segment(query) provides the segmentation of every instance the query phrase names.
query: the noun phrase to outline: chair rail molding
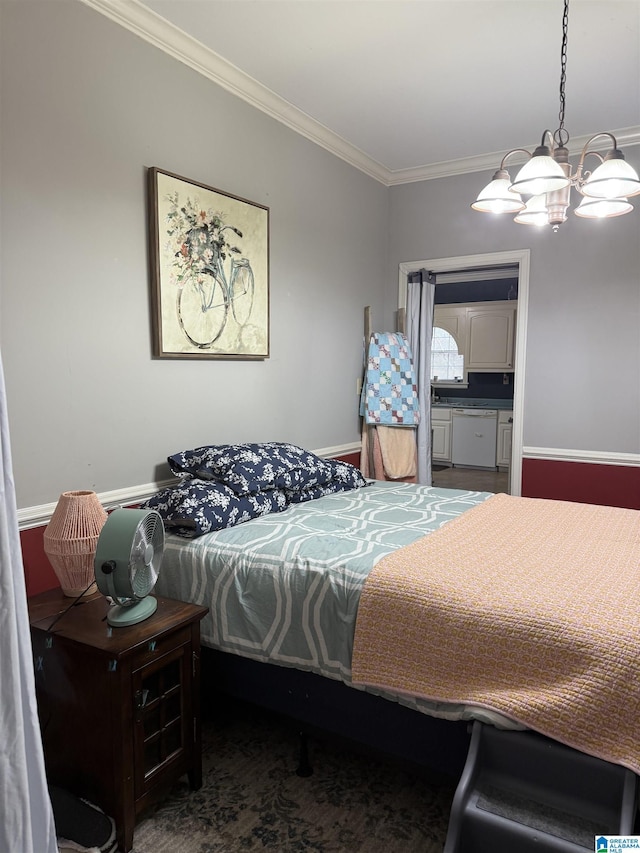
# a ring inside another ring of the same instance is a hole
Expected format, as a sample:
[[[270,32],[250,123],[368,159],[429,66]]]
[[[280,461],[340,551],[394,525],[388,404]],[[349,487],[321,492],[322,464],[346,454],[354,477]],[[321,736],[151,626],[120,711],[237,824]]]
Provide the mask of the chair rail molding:
[[[548,461],[577,462],[582,463],[619,466],[626,467],[640,467],[640,454],[562,449],[531,447],[523,447],[522,452],[523,459],[532,459]]]
[[[108,511],[119,507],[135,505],[151,497],[159,491],[179,482],[179,478],[174,477],[165,480],[99,493],[98,497],[103,507]],[[20,531],[48,524],[57,504],[57,499],[55,502],[18,509],[18,523]],[[361,452],[361,441],[351,443],[330,447],[314,451],[315,455],[325,458],[336,458]]]

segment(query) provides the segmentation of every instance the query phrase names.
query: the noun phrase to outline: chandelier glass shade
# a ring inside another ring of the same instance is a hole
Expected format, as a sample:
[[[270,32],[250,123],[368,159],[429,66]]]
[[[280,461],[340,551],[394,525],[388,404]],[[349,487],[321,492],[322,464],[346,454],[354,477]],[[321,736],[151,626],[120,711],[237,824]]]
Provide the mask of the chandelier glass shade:
[[[530,198],[524,207],[513,220],[520,224],[543,225],[548,223],[549,212],[547,206],[545,194],[539,194]]]
[[[624,159],[622,152],[614,148],[604,160],[584,182],[581,189],[582,194],[589,197],[610,199],[633,196],[640,193],[640,183],[638,175],[635,171]]]
[[[518,194],[535,196],[561,189],[569,185],[570,180],[564,172],[558,162],[553,159],[550,148],[542,144],[534,152],[529,161],[522,166],[510,187],[510,191]]]
[[[514,221],[520,224],[551,225],[554,231],[566,220],[571,201],[570,196],[572,187],[584,197],[575,212],[579,217],[600,219],[624,215],[634,209],[628,198],[640,194],[640,179],[634,168],[626,162],[614,135],[607,131],[595,134],[588,139],[582,150],[575,172],[572,172],[568,149],[569,135],[564,126],[565,88],[569,0],[564,0],[563,32],[562,36],[559,128],[553,133],[547,129],[543,133],[540,145],[532,153],[522,148],[513,149],[505,154],[491,181],[480,193],[471,206],[474,210],[499,214],[515,213]],[[506,167],[507,160],[516,155],[527,158],[512,181]],[[605,156],[589,147],[599,137],[607,137],[612,147]],[[585,161],[588,156],[596,157],[601,163],[592,171],[585,170]]]
[[[494,175],[492,180],[480,193],[475,202],[471,205],[473,209],[483,212],[502,213],[508,213],[517,212],[523,209],[525,205],[520,196],[510,191],[511,183],[509,173],[504,169],[500,169]]]
[[[633,207],[628,200],[624,198],[602,199],[589,198],[585,196],[580,204],[575,211],[575,215],[585,218],[608,218],[622,215],[631,211]]]

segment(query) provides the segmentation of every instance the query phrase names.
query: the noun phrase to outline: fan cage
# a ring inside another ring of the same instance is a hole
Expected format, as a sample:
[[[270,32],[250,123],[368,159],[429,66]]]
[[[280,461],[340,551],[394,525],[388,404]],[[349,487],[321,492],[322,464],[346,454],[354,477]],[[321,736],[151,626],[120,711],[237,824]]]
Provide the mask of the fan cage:
[[[122,607],[130,607],[136,605],[150,594],[158,578],[164,543],[164,526],[161,516],[154,510],[130,509],[119,508],[109,516],[99,539],[96,557],[96,578],[100,591]],[[102,567],[106,562],[114,564],[114,570],[105,573]]]
[[[164,529],[159,514],[151,513],[144,516],[136,528],[131,549],[130,570],[130,580],[132,599],[137,601],[149,594],[158,579],[158,569],[152,565],[156,554],[162,546]]]

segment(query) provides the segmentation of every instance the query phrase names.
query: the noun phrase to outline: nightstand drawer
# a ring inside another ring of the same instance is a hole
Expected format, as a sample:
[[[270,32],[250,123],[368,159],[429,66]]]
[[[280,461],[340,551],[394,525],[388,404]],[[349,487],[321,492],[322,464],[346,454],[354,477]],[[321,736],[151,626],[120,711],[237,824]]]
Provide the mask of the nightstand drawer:
[[[180,646],[190,643],[191,639],[191,631],[190,627],[185,627],[169,634],[150,639],[142,646],[136,650],[135,661],[136,668],[140,668],[152,662],[161,658],[166,654]]]

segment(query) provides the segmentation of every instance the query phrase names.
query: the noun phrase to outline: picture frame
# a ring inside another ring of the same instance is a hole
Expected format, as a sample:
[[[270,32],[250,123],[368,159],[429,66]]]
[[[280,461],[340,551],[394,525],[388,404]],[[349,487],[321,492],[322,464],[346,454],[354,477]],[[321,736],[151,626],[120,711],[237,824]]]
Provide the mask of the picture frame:
[[[148,167],[148,212],[153,356],[158,358],[215,359],[267,359],[270,348],[269,249],[269,208],[227,192],[155,167]]]

